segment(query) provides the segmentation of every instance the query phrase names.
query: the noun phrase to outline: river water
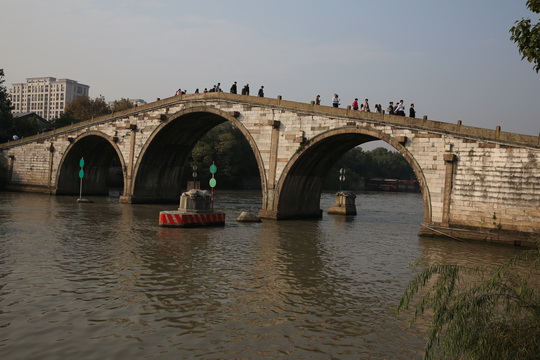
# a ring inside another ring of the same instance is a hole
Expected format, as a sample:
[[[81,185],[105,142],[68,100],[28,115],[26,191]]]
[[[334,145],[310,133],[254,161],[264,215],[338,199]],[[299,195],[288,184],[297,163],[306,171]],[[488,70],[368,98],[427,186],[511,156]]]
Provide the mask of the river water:
[[[409,316],[396,316],[396,309],[405,287],[415,272],[408,264],[421,256],[464,264],[491,265],[502,263],[519,250],[509,247],[459,242],[443,239],[419,238],[417,234],[423,215],[421,194],[400,193],[357,193],[357,216],[324,215],[321,220],[299,221],[266,221],[254,224],[238,223],[234,220],[242,210],[257,211],[260,207],[260,192],[216,192],[216,207],[227,211],[226,227],[190,229],[158,227],[158,215],[160,210],[176,210],[172,205],[120,205],[115,198],[93,197],[94,204],[78,204],[75,197],[59,197],[36,194],[0,192],[0,359],[390,359],[420,359],[425,324],[408,327]],[[321,199],[321,208],[327,210],[335,201],[334,194],[324,193]]]

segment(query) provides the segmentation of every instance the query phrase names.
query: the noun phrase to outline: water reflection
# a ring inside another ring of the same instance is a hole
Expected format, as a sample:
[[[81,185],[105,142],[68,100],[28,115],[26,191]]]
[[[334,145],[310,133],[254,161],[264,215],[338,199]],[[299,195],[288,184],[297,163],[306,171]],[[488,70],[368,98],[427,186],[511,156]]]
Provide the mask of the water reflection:
[[[44,359],[71,358],[202,358],[207,359],[270,358],[319,359],[408,359],[421,358],[422,329],[409,329],[405,318],[395,317],[395,309],[405,286],[415,272],[407,264],[420,256],[470,263],[498,264],[517,251],[511,248],[481,244],[466,244],[436,239],[418,239],[417,232],[422,216],[422,200],[419,194],[357,194],[357,216],[325,216],[319,221],[268,221],[252,224],[235,223],[234,218],[242,211],[256,212],[260,205],[260,192],[219,192],[217,202],[228,214],[226,227],[201,229],[171,229],[157,226],[159,211],[173,209],[157,205],[119,205],[114,199],[94,198],[95,204],[77,204],[74,197],[52,197],[34,194],[0,193],[0,328],[0,350],[4,358]],[[323,194],[321,208],[326,209],[334,203],[334,194]]]

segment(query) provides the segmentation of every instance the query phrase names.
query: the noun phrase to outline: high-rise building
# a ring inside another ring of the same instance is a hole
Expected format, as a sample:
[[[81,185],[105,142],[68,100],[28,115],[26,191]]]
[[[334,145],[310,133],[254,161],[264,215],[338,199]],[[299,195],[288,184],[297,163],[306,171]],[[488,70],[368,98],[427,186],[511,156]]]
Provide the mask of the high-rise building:
[[[63,114],[64,109],[67,104],[78,96],[83,95],[89,95],[89,86],[70,79],[58,79],[51,77],[26,78],[26,83],[13,83],[10,92],[11,101],[14,108],[12,113],[26,113],[33,112],[47,120],[51,120],[57,118]]]

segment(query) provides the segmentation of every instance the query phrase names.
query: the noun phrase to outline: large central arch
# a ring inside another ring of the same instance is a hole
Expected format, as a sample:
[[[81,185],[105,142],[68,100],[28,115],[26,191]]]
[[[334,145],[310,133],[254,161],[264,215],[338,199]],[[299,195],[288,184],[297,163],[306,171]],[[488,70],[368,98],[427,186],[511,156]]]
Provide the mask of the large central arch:
[[[342,128],[325,132],[311,139],[307,145],[293,156],[287,164],[277,184],[275,207],[273,212],[276,219],[281,219],[305,217],[320,217],[322,213],[320,206],[320,199],[324,182],[332,166],[349,150],[368,141],[383,140],[392,146],[403,155],[412,168],[418,180],[422,192],[424,207],[424,223],[430,223],[431,217],[430,193],[422,169],[414,158],[404,146],[397,140],[379,131],[356,128]]]
[[[182,169],[193,148],[204,134],[214,127],[224,122],[229,121],[243,134],[252,149],[259,168],[262,189],[266,188],[266,177],[260,152],[250,133],[241,122],[236,119],[233,114],[208,106],[200,106],[185,109],[168,116],[162,124],[156,128],[142,149],[141,154],[134,169],[134,180],[131,191],[132,197],[132,202],[158,202],[177,201],[182,191],[180,184],[182,177]],[[263,201],[266,194],[263,190]]]

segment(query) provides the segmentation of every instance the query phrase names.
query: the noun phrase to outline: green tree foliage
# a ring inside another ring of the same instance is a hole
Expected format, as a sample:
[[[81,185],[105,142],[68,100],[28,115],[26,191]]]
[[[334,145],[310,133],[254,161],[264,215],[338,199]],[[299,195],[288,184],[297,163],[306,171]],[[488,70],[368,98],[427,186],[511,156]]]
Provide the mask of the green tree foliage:
[[[2,84],[5,82],[4,77],[4,70],[0,68],[0,142],[8,141],[11,137],[13,121],[12,112],[12,104],[8,93],[6,87]]]
[[[220,187],[225,188],[260,188],[260,179],[258,167],[252,150],[243,135],[231,124],[227,122],[214,128],[202,137],[192,150],[191,160],[186,163],[184,170],[185,180],[191,180],[192,166],[197,166],[198,179],[203,185],[207,184],[211,176],[208,170],[213,161],[218,167],[217,179]],[[363,178],[382,178],[415,179],[414,172],[401,154],[380,147],[365,153],[359,146],[346,153],[334,166],[327,177],[325,188],[334,190],[339,188],[339,169],[343,167],[346,171],[346,185],[350,189],[363,187]]]
[[[134,105],[129,99],[125,98],[121,98],[121,100],[115,100],[111,106],[111,111],[113,112],[117,112],[129,109],[134,107]]]
[[[241,132],[228,122],[227,122],[217,126],[211,130],[201,138],[192,151],[192,161],[187,162],[184,169],[184,174],[192,175],[192,166],[196,164],[197,168],[198,179],[205,188],[211,176],[208,170],[213,161],[218,168],[218,172],[215,176],[221,188],[244,188],[248,187],[260,188],[260,179],[257,164],[251,148]],[[187,176],[185,180],[191,180],[192,176]]]
[[[415,179],[414,173],[411,167],[400,153],[391,151],[382,147],[366,152],[361,149],[361,147],[356,147],[345,154],[334,166],[331,170],[326,180],[324,187],[326,189],[339,189],[339,168],[346,168],[346,183],[348,189],[360,188],[363,184],[363,178],[389,178],[406,180]]]
[[[54,126],[59,127],[82,121],[89,120],[93,118],[105,115],[110,113],[110,109],[102,96],[92,99],[86,95],[80,95],[65,106],[64,113],[65,115],[54,121]]]
[[[59,128],[61,127],[70,125],[80,121],[69,115],[65,113],[62,113],[59,118],[54,119],[52,122],[54,128]]]
[[[415,263],[424,267],[409,284],[401,300],[399,311],[414,309],[413,322],[425,313],[431,315],[431,324],[425,349],[424,359],[496,359],[500,360],[513,359],[519,360],[538,359],[540,352],[540,295],[538,291],[538,268],[540,264],[540,247],[519,254],[507,263],[494,269],[480,268],[470,268],[449,264],[431,264],[424,259]]]
[[[534,23],[529,19],[522,18],[521,20],[515,22],[515,25],[510,30],[511,35],[510,39],[517,44],[520,54],[522,54],[522,60],[525,59],[534,64],[533,69],[538,73],[540,70],[540,22]],[[528,0],[526,4],[531,11],[535,13],[540,13],[540,0]]]
[[[42,129],[43,131],[44,126],[40,124],[36,118],[38,116],[32,116],[30,115],[24,118],[14,118],[12,128],[12,132],[20,137],[24,137],[38,134]]]

